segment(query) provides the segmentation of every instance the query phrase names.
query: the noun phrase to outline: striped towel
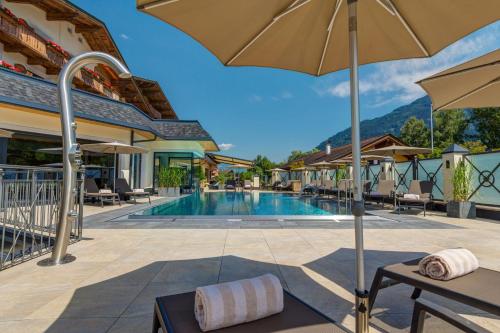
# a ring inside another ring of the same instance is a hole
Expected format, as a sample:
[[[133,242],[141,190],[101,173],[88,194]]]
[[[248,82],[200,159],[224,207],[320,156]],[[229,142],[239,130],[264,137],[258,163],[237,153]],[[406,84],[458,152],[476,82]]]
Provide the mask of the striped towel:
[[[447,249],[435,253],[425,257],[419,262],[419,272],[424,275],[426,275],[433,279],[442,280],[448,280],[465,275],[475,270],[479,267],[479,262],[472,252],[466,249]]]
[[[255,278],[236,281],[197,288],[195,298],[195,316],[202,331],[208,331],[252,321],[272,315],[283,311],[283,290],[280,282],[278,278],[271,274],[266,274]]]

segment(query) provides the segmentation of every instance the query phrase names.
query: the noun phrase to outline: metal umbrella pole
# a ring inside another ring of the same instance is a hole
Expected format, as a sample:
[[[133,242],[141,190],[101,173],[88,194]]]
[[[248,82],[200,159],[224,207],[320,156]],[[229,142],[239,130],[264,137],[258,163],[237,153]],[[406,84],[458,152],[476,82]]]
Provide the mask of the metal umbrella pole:
[[[363,217],[364,213],[364,205],[361,188],[361,160],[360,137],[359,87],[358,66],[357,23],[357,0],[348,0],[349,47],[350,65],[350,86],[351,108],[352,163],[353,167],[354,203],[352,207],[352,214],[354,215],[355,231],[356,267],[356,283],[355,296],[356,318],[356,332],[361,333],[368,332],[368,293],[365,288],[364,273]]]
[[[58,81],[58,91],[61,114],[62,139],[63,143],[63,184],[61,192],[61,202],[56,233],[55,244],[53,249],[51,258],[42,262],[42,265],[57,265],[73,261],[76,258],[66,253],[69,242],[72,224],[77,217],[77,213],[74,209],[74,197],[77,192],[76,183],[76,174],[81,164],[81,153],[79,145],[76,142],[76,124],[73,111],[71,94],[72,82],[75,75],[83,66],[90,64],[97,63],[106,64],[116,71],[121,78],[129,78],[131,75],[127,68],[117,59],[108,54],[100,52],[88,52],[74,57],[65,65],[60,73]]]

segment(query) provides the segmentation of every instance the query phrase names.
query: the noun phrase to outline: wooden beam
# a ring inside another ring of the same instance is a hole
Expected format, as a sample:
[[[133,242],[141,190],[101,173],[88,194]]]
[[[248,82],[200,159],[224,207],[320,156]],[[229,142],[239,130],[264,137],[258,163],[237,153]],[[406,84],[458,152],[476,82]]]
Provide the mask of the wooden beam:
[[[46,62],[46,60],[40,57],[28,57],[27,59],[27,63],[30,65],[44,65]]]
[[[100,30],[100,27],[96,26],[94,26],[80,25],[80,24],[75,26],[75,32],[78,33],[93,33]]]
[[[25,48],[24,46],[11,44],[4,44],[4,51],[7,52],[20,52],[24,50]]]
[[[46,13],[46,19],[49,21],[66,21],[71,20],[77,17],[78,17],[79,13],[77,12],[69,12],[71,13],[65,12],[50,12],[50,11]]]

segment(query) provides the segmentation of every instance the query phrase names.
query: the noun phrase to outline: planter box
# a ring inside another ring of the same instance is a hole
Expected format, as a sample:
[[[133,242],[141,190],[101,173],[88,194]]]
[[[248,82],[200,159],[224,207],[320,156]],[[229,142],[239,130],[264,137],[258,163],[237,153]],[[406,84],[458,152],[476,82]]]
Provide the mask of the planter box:
[[[176,188],[170,187],[168,188],[158,188],[158,195],[162,197],[176,197],[180,196],[180,188],[178,187]]]
[[[224,190],[225,188],[225,184],[219,184],[218,186],[219,190]]]
[[[475,202],[469,202],[449,201],[447,204],[447,216],[449,217],[462,218],[468,218],[472,219],[476,218],[476,209]]]

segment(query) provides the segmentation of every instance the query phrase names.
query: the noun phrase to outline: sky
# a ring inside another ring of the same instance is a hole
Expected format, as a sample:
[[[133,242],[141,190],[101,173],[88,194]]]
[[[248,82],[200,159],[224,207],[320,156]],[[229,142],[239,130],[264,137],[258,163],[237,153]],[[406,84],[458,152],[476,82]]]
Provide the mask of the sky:
[[[158,81],[180,119],[187,120],[198,120],[219,145],[222,154],[252,159],[260,153],[277,162],[285,159],[292,150],[310,150],[333,134],[350,126],[350,115],[348,70],[332,73],[319,78],[289,71],[249,67],[225,67],[206,49],[190,37],[165,23],[137,11],[134,0],[109,0],[103,1],[71,0],[77,5],[105,22],[133,74]],[[500,22],[496,22],[453,44],[431,58],[387,62],[362,66],[360,70],[360,101],[361,119],[369,119],[383,115],[424,95],[423,90],[413,82],[422,78],[500,47]]]

